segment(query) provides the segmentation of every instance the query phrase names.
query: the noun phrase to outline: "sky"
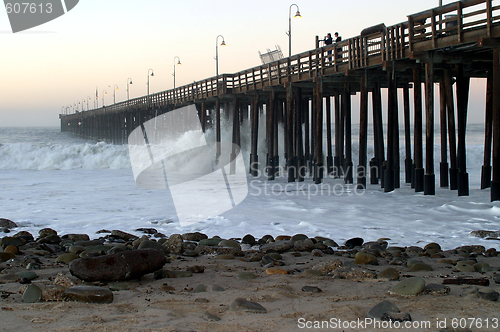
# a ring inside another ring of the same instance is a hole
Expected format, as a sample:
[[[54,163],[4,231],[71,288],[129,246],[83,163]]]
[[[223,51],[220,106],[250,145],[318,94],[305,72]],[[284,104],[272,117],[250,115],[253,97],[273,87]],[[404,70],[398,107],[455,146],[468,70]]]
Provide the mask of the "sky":
[[[67,107],[93,108],[97,87],[100,106],[104,95],[106,105],[113,104],[113,91],[117,102],[127,99],[127,79],[131,77],[130,98],[147,95],[147,81],[149,68],[153,70],[154,76],[150,78],[150,91],[153,93],[173,88],[174,57],[179,56],[182,65],[176,67],[176,87],[215,76],[215,49],[217,36],[222,35],[227,46],[219,48],[219,73],[234,73],[260,65],[259,51],[263,53],[279,44],[286,57],[288,53],[288,20],[291,1],[277,0],[232,1],[224,0],[199,0],[181,1],[159,0],[135,1],[129,0],[81,0],[75,8],[59,18],[24,32],[12,33],[6,11],[0,8],[0,126],[59,126],[59,114]],[[322,38],[329,32],[338,32],[345,39],[359,35],[362,29],[382,22],[389,26],[408,20],[406,16],[438,6],[439,0],[402,1],[386,0],[357,0],[345,1],[295,0],[303,17],[292,20],[292,54],[300,53],[314,48],[316,34]],[[484,122],[485,80],[472,79],[469,122]],[[88,106],[88,97],[93,99]],[[293,5],[292,16],[296,13]],[[453,2],[444,0],[444,4]]]

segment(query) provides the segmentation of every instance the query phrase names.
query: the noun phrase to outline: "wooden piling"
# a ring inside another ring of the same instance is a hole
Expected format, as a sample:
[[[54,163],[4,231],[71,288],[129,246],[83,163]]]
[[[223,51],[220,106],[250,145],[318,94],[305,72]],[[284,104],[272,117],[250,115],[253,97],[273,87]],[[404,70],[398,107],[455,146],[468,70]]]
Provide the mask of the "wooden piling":
[[[395,169],[394,160],[395,162],[394,154],[396,153],[395,148],[393,141],[395,134],[395,124],[394,126],[395,118],[394,114],[396,110],[394,101],[395,99],[394,95],[397,93],[397,88],[395,82],[394,76],[394,71],[388,71],[388,92],[387,125],[387,156],[385,173],[384,178],[384,192],[392,192],[395,188]]]
[[[347,184],[353,184],[353,177],[354,169],[353,171],[352,150],[352,126],[351,122],[352,118],[351,99],[350,87],[349,83],[344,83],[344,94],[342,98],[343,102],[345,106],[345,167],[344,182]]]
[[[382,101],[380,84],[376,83],[375,82],[372,94],[373,114],[374,136],[374,149],[375,151],[373,167],[371,167],[371,172],[375,171],[375,174],[371,173],[371,184],[377,184],[380,179],[382,189],[384,186],[384,175],[385,169],[383,169],[383,166],[385,158],[384,137],[383,131],[382,110]]]
[[[500,52],[499,48],[494,48],[493,51],[493,123],[493,146],[492,171],[493,171],[491,184],[490,195],[491,201],[496,201],[500,200],[500,62]]]
[[[469,77],[465,77],[462,65],[457,65],[457,79],[456,83],[457,97],[457,111],[458,133],[458,144],[457,148],[458,158],[458,167],[459,171],[458,176],[458,196],[469,196],[469,181],[466,166],[466,126],[470,79]]]
[[[328,174],[332,174],[333,172],[333,164],[332,143],[333,145],[332,138],[332,129],[331,122],[332,118],[331,113],[331,96],[327,95],[329,96],[326,96],[326,124],[327,138],[326,142],[327,148],[327,166]]]
[[[366,189],[367,163],[367,140],[368,118],[368,83],[367,74],[365,71],[365,75],[361,75],[360,88],[361,92],[360,97],[360,118],[359,141],[359,160],[357,170],[357,189],[362,190]]]
[[[449,184],[448,179],[448,175],[447,148],[447,121],[446,98],[445,79],[443,75],[440,75],[439,80],[440,106],[440,135],[441,151],[440,174],[440,187],[448,187]]]
[[[434,65],[432,61],[425,64],[425,97],[426,119],[426,159],[424,183],[424,195],[435,195],[435,185],[434,162],[434,71]]]
[[[484,155],[483,164],[481,170],[481,189],[485,189],[490,187],[491,181],[491,152],[492,146],[493,112],[493,70],[489,70],[487,76],[486,102],[485,117],[485,132]]]
[[[454,102],[452,84],[453,86],[452,79],[453,81],[452,73],[450,69],[445,69],[444,74],[444,81],[445,87],[446,101],[448,129],[448,136],[450,156],[449,183],[450,190],[458,190],[458,170],[457,151],[456,134],[455,119]]]
[[[405,142],[405,183],[411,183],[413,174],[412,167],[413,162],[412,158],[411,143],[410,120],[410,107],[409,88],[408,84],[405,84],[403,91],[404,115],[404,120]]]
[[[323,176],[323,138],[322,140],[323,134],[323,82],[321,77],[319,77],[315,89],[315,97],[313,101],[316,107],[314,111],[315,115],[314,127],[315,129],[314,141],[315,155],[314,157],[315,169],[314,173],[315,177],[315,183],[318,184],[322,182]]]
[[[296,166],[294,163],[294,139],[293,124],[294,120],[293,97],[293,90],[292,83],[289,81],[286,85],[286,120],[285,133],[286,163],[288,174],[288,182],[294,182],[296,177]]]
[[[254,177],[258,176],[259,171],[258,152],[258,140],[259,118],[259,96],[257,93],[251,107],[251,143],[250,166],[250,174]],[[220,120],[220,111],[219,113],[219,122]]]
[[[424,191],[424,179],[423,158],[422,125],[423,121],[422,114],[422,98],[421,75],[421,68],[418,66],[413,69],[414,93],[414,161],[415,163],[414,168],[414,172],[413,176],[415,192],[420,192]]]
[[[334,94],[334,102],[335,134],[335,145],[334,168],[334,178],[338,178],[341,176],[342,154],[342,143],[341,130],[342,122],[340,106],[340,95],[337,91]]]

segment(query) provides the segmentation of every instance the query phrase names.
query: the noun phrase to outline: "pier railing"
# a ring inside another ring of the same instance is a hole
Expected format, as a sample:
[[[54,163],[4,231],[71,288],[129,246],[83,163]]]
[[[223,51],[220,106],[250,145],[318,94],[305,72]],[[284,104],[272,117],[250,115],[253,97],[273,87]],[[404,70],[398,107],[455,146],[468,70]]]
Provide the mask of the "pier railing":
[[[78,117],[96,114],[121,112],[136,107],[160,106],[169,105],[173,106],[229,94],[261,90],[269,87],[282,85],[288,82],[306,81],[319,76],[344,75],[348,70],[364,69],[379,65],[386,61],[391,61],[409,58],[412,51],[428,51],[433,49],[454,46],[477,40],[477,36],[493,37],[494,28],[500,24],[500,5],[492,5],[499,0],[464,0],[408,16],[408,21],[386,27],[377,32],[348,39],[340,42],[301,53],[270,63],[252,68],[233,74],[225,74],[210,78],[173,89],[133,99],[94,110],[78,113]],[[465,38],[466,34],[477,30],[477,34],[471,34],[470,40]]]

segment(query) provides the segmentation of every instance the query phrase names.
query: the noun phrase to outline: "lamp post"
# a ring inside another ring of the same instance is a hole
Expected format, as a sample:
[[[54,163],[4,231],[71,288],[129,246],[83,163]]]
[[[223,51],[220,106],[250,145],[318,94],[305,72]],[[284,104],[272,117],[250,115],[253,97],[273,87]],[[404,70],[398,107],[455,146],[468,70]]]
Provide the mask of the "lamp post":
[[[84,110],[84,105],[86,101],[85,99],[82,99],[82,113]]]
[[[91,100],[90,96],[88,97],[87,106],[87,112],[89,109],[89,104]]]
[[[294,4],[291,4],[289,8],[289,29],[287,33],[287,34],[289,38],[289,58],[291,55],[291,34],[292,36],[291,27],[291,10],[294,5],[297,9],[296,13],[294,17],[297,18],[301,17],[301,16],[298,5]]]
[[[104,108],[105,104],[104,96],[108,94],[107,93],[106,90],[103,90],[103,95],[102,100],[103,98],[102,105]]]
[[[129,100],[129,84],[133,84],[132,80],[133,79],[129,78],[127,80],[127,100]]]
[[[222,44],[221,42],[220,46],[226,46],[224,38],[222,35],[218,35],[216,39],[216,54],[215,58],[216,62],[216,74],[217,78],[219,76],[218,69],[218,63],[219,65],[218,58],[218,38],[221,37],[222,37]]]
[[[180,58],[177,56],[175,56],[174,59],[174,66],[173,77],[173,81],[174,85],[173,86],[175,90],[176,84],[176,80],[175,82],[176,74],[176,65],[181,65]],[[177,63],[175,62],[176,58],[178,60]]]
[[[148,70],[147,85],[147,93],[148,97],[150,93],[150,76],[154,76],[153,70],[151,69]],[[149,73],[151,70],[151,74]]]
[[[114,93],[113,92],[114,101],[114,105],[116,102],[116,94],[115,92],[119,90],[117,85],[115,83],[113,91]]]

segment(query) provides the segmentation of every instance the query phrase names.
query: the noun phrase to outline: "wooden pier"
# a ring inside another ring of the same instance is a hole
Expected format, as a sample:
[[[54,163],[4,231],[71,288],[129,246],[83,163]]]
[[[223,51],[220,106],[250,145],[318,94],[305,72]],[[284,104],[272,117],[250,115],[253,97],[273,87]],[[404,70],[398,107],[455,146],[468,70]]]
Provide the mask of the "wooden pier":
[[[315,183],[320,183],[328,176],[344,179],[345,183],[355,183],[358,189],[365,189],[368,175],[370,184],[379,184],[387,193],[400,187],[399,123],[404,124],[405,140],[404,181],[418,192],[434,196],[436,184],[434,165],[434,114],[439,113],[441,135],[440,187],[448,187],[460,196],[469,194],[466,147],[466,131],[470,78],[487,78],[484,161],[481,172],[481,189],[490,188],[492,201],[500,199],[500,0],[464,0],[408,16],[405,22],[387,27],[382,24],[364,29],[359,36],[331,45],[320,47],[317,36],[315,49],[233,74],[224,74],[180,87],[89,111],[60,116],[62,131],[71,132],[83,138],[104,139],[118,144],[127,142],[128,134],[148,120],[189,104],[196,104],[203,129],[207,126],[214,127],[218,142],[221,137],[221,114],[233,119],[233,142],[238,144],[242,120],[249,117],[251,129],[250,173],[257,175],[255,163],[266,162],[268,180],[276,179],[279,162],[278,142],[283,139],[288,182],[304,181],[309,174]],[[360,102],[359,117],[359,156],[356,166],[352,157],[351,124],[352,113],[351,100],[359,92]],[[374,155],[368,161],[368,99],[371,95],[373,113]],[[265,116],[267,156],[258,155],[259,116]],[[440,110],[434,110],[434,83],[439,83]],[[399,118],[398,89],[403,91],[403,119]],[[387,106],[383,110],[381,89],[387,89]],[[283,137],[278,136],[279,123],[285,128]],[[382,120],[383,111],[387,113],[385,129]],[[414,108],[414,117],[410,118],[410,103]],[[413,101],[409,99],[413,88]],[[327,138],[323,133],[326,124]]]

